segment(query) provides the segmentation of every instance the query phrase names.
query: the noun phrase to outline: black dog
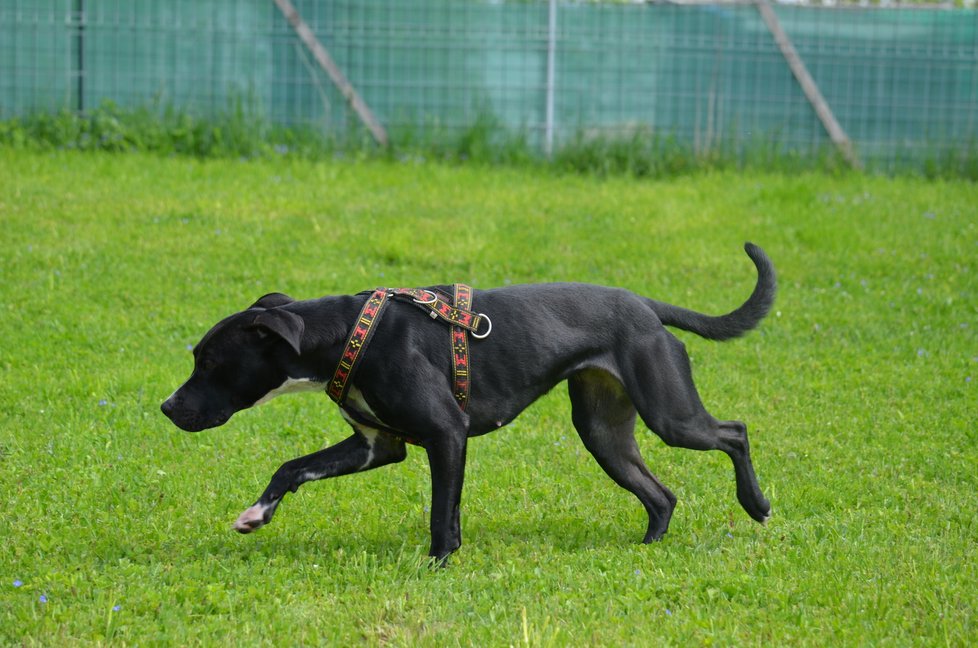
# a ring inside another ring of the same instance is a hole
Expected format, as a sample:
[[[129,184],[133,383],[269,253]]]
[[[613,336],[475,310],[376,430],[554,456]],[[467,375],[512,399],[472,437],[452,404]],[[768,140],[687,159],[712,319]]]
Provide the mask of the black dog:
[[[474,310],[492,320],[493,330],[485,339],[471,340],[470,367],[471,398],[464,410],[454,396],[452,378],[453,362],[446,325],[430,319],[415,305],[391,300],[360,361],[340,410],[355,432],[338,444],[282,464],[257,502],[239,516],[234,529],[246,534],[268,523],[283,496],[306,482],[367,470],[405,459],[405,440],[424,446],[430,464],[432,488],[430,555],[442,560],[461,545],[459,510],[468,438],[499,429],[559,382],[568,379],[573,423],[586,446],[610,477],[641,500],[650,518],[644,542],[660,539],[667,529],[677,498],[646,468],[634,439],[635,414],[669,445],[699,450],[720,449],[733,460],[738,501],[752,518],[763,523],[771,510],[756,481],[744,423],[717,420],[705,410],[694,386],[684,345],[663,326],[672,326],[715,341],[737,337],[756,327],[771,308],[777,286],[773,266],[763,250],[749,243],[744,247],[759,272],[756,286],[746,302],[728,315],[710,316],[639,296],[626,290],[580,284],[521,285],[474,292]],[[180,429],[197,431],[224,424],[234,413],[288,392],[326,389],[369,296],[338,296],[297,302],[282,294],[271,294],[214,326],[194,349],[195,367],[190,379],[162,404],[162,410]],[[446,292],[450,288],[436,285],[428,291]]]

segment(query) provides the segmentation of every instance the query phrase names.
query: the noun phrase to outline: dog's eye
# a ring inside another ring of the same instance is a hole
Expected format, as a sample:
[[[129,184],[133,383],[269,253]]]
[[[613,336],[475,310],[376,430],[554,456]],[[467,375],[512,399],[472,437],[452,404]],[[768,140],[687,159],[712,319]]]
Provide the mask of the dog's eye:
[[[197,364],[199,369],[206,371],[211,370],[215,368],[217,363],[209,356],[198,358]]]

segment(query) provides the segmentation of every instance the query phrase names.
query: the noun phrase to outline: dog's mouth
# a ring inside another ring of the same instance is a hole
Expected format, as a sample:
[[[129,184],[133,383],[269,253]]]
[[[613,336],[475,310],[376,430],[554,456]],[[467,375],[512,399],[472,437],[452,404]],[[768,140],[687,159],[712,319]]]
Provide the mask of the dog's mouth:
[[[229,417],[221,417],[223,418],[214,419],[210,421],[202,421],[198,420],[186,421],[173,421],[179,428],[185,431],[194,433],[221,426],[226,423]]]
[[[229,420],[231,414],[220,413],[215,416],[205,416],[198,412],[191,412],[183,411],[172,405],[169,400],[161,404],[161,411],[179,428],[187,432],[197,432],[221,426]]]

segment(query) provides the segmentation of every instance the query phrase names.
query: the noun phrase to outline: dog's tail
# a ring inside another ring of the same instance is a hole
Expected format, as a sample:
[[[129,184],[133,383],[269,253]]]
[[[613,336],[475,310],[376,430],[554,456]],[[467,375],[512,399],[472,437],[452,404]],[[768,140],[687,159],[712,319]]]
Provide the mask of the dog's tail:
[[[776,292],[776,276],[772,262],[761,248],[749,242],[745,244],[745,250],[756,266],[758,275],[755,287],[751,295],[740,307],[729,313],[719,316],[711,316],[673,305],[650,299],[646,300],[663,324],[691,332],[708,339],[721,341],[741,336],[756,327],[767,314],[773,305]]]

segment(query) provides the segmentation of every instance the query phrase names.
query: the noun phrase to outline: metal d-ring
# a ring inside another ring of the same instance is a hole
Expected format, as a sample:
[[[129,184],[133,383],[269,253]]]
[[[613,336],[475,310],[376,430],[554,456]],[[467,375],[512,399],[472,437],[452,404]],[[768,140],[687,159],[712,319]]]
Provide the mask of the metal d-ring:
[[[416,298],[413,299],[414,302],[419,304],[426,305],[434,304],[437,300],[437,295],[433,291],[422,289],[423,292],[431,295],[430,300],[426,301],[421,300]]]
[[[491,333],[492,327],[492,322],[490,318],[484,313],[480,313],[479,316],[484,319],[488,324],[488,328],[485,333],[480,335],[474,331],[471,332],[472,337],[476,339],[483,339],[487,337]]]

